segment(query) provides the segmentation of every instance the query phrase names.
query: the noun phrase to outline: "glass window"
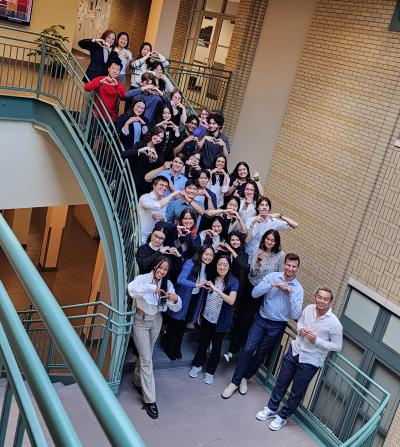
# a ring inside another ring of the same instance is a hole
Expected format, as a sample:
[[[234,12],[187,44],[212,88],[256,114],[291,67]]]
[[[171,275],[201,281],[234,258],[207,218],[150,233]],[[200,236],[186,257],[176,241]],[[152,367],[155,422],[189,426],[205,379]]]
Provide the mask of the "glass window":
[[[372,332],[375,322],[379,312],[380,306],[376,303],[366,297],[355,289],[352,289],[351,292],[346,309],[344,314],[364,329],[370,333]]]
[[[389,322],[382,340],[385,344],[400,354],[400,318],[394,315],[392,315],[389,320]]]
[[[225,11],[223,11],[227,14],[236,16],[237,14],[240,0],[228,0],[226,4]]]
[[[222,9],[224,1],[222,0],[207,0],[204,9],[205,11],[216,12],[222,12]]]

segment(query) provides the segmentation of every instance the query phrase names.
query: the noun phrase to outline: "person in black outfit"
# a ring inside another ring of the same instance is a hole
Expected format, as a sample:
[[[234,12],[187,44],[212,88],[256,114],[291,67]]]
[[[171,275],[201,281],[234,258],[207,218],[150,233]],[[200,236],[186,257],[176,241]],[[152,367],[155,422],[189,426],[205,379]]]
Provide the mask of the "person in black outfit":
[[[163,151],[164,147],[163,142],[165,134],[163,129],[156,126],[150,130],[143,140],[136,143],[132,149],[124,151],[121,155],[123,159],[128,159],[135,184],[138,197],[151,191],[151,183],[145,181],[144,176],[152,170],[162,166],[165,160]]]
[[[185,129],[181,133],[179,138],[175,141],[174,155],[177,155],[179,153],[183,153],[187,160],[197,149],[198,143],[198,139],[192,135],[199,124],[199,118],[195,115],[189,115],[185,125]]]
[[[146,244],[141,245],[137,250],[135,256],[139,269],[139,274],[144,274],[152,271],[152,267],[162,259],[166,257],[169,258],[171,266],[170,275],[171,280],[175,282],[180,273],[182,266],[182,257],[176,247],[163,245],[167,235],[165,228],[160,229],[154,228],[152,232],[149,236]]]
[[[111,30],[105,30],[99,39],[83,39],[78,42],[80,48],[90,51],[90,62],[85,75],[91,80],[99,76],[107,76],[107,68],[111,63],[111,61],[118,61],[120,64],[118,53],[113,51],[116,37],[114,32]]]
[[[134,145],[143,139],[148,130],[148,123],[143,114],[145,110],[145,103],[140,99],[138,99],[133,102],[129,113],[125,113],[119,116],[115,124],[118,135],[125,150],[133,149]]]

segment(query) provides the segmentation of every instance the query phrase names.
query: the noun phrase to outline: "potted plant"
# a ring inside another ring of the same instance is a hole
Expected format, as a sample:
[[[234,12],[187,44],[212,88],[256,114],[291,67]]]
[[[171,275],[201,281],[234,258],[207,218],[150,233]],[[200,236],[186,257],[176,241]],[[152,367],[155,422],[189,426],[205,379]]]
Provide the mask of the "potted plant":
[[[64,77],[65,72],[65,68],[59,61],[60,57],[67,56],[68,53],[60,42],[69,42],[69,38],[61,34],[64,29],[65,31],[65,26],[61,25],[53,25],[46,28],[41,31],[41,35],[35,41],[37,48],[32,52],[27,55],[41,55],[46,44],[46,62],[50,69],[51,76],[58,78]]]

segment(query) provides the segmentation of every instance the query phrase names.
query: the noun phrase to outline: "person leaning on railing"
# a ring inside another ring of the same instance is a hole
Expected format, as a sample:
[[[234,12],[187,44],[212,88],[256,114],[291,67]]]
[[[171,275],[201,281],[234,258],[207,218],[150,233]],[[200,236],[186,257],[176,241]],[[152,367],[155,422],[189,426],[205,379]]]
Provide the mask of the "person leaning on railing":
[[[309,384],[317,372],[323,365],[329,352],[337,352],[342,349],[343,337],[343,328],[337,317],[333,313],[331,309],[334,294],[328,287],[319,287],[314,295],[315,303],[309,305],[304,309],[300,318],[297,323],[297,337],[291,343],[289,349],[283,357],[277,381],[267,405],[255,415],[257,419],[263,421],[275,417],[269,425],[269,429],[275,431],[280,430],[286,423],[288,418],[295,412],[306,393]],[[292,386],[289,397],[284,406],[278,411],[281,402],[292,382]]]
[[[91,80],[99,76],[105,76],[107,73],[107,67],[111,61],[119,60],[118,54],[113,51],[115,43],[115,33],[111,30],[105,30],[100,38],[90,39],[83,39],[78,42],[79,47],[89,51],[90,55],[90,62],[85,75]]]

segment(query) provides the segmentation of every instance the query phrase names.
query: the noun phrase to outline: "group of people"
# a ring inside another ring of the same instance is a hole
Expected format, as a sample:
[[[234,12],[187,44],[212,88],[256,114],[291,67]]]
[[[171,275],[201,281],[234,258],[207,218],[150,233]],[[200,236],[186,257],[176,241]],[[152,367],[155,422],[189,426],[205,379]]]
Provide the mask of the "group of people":
[[[276,386],[266,407],[255,415],[259,420],[274,419],[269,426],[271,430],[279,430],[300,403],[312,378],[322,365],[328,352],[341,350],[343,328],[331,310],[333,295],[329,288],[320,287],[315,294],[315,303],[302,310],[304,294],[297,277],[300,259],[296,253],[285,253],[281,247],[280,232],[297,228],[297,221],[279,212],[272,212],[271,200],[265,196],[258,172],[252,175],[248,164],[241,160],[229,174],[228,167],[230,144],[223,132],[224,115],[201,108],[199,115],[187,115],[180,90],[174,90],[163,71],[169,64],[165,57],[153,51],[150,43],[144,42],[136,59],[128,49],[129,36],[106,31],[100,39],[80,41],[79,46],[90,50],[91,60],[87,73],[91,81],[85,85],[86,90],[96,90],[115,124],[123,148],[122,157],[129,160],[139,200],[138,208],[141,230],[141,245],[135,254],[140,273],[127,287],[136,307],[133,330],[133,338],[138,355],[132,383],[140,391],[147,414],[154,419],[158,416],[152,358],[154,346],[165,323],[166,328],[162,338],[162,346],[170,360],[182,359],[181,349],[185,330],[199,328],[199,338],[189,375],[193,380],[204,370],[204,382],[211,386],[222,356],[228,364],[236,355],[238,359],[231,383],[222,391],[222,398],[229,399],[237,389],[241,395],[247,394],[247,381],[255,374],[268,354],[279,344],[289,320],[297,320],[297,336],[284,356]],[[126,73],[130,67],[132,71],[130,90],[126,92],[124,85]],[[289,400],[279,412],[278,407],[292,381]],[[228,332],[230,336],[229,349],[222,353],[223,342]],[[119,115],[119,99],[126,101],[125,113]]]

